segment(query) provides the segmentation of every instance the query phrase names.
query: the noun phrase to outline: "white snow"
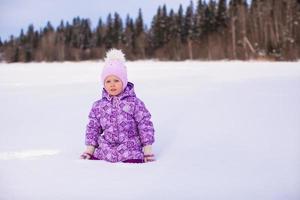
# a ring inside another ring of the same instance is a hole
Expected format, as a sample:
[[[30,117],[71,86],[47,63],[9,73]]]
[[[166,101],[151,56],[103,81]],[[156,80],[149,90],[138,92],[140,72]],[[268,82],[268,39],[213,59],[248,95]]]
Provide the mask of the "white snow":
[[[104,62],[70,62],[58,63],[0,64],[0,200],[33,200],[120,199],[126,200],[143,199],[157,199],[254,200],[300,200],[300,62],[199,62],[195,61],[173,62],[140,61],[127,63],[129,78],[135,85],[136,93],[145,103],[151,112],[156,131],[156,142],[153,147],[157,158],[157,162],[142,164],[107,163],[102,161],[89,161],[77,159],[84,150],[84,139],[87,116],[93,102],[101,96],[100,73]]]
[[[50,155],[54,155],[59,153],[59,151],[57,150],[25,150],[27,151],[11,152],[0,152],[0,160],[18,159],[36,159],[34,158]]]

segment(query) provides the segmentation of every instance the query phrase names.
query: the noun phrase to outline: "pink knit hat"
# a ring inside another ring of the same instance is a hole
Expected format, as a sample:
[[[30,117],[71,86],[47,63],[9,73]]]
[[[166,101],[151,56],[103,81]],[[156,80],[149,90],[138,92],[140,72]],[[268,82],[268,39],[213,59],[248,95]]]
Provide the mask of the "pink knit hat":
[[[101,79],[101,80],[104,86],[104,82],[107,76],[112,75],[117,76],[122,81],[123,85],[123,91],[126,87],[128,82],[127,77],[127,70],[125,64],[125,58],[124,53],[120,50],[115,49],[111,49],[106,53],[105,64],[102,72]]]

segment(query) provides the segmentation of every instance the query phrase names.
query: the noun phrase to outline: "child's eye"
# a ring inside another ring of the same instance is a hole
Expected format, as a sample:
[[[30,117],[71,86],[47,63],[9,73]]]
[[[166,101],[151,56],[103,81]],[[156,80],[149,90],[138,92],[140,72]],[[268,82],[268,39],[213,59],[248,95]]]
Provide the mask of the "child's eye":
[[[110,83],[112,81],[108,80],[107,79],[106,83]]]
[[[116,80],[113,81],[116,82],[116,83],[120,81],[116,79]]]

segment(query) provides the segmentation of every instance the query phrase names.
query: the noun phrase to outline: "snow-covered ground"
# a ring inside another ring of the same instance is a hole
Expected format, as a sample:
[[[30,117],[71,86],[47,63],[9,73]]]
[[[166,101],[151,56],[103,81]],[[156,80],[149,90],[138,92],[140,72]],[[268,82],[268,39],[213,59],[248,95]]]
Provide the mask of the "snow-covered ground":
[[[169,62],[139,61],[128,63],[129,80],[135,83],[136,93],[145,103],[151,112],[156,131],[156,142],[154,146],[157,162],[142,164],[107,163],[102,161],[89,161],[77,159],[84,149],[85,128],[92,103],[100,97],[101,86],[99,79],[103,63],[99,62],[62,63],[0,64],[0,200],[54,200],[101,199],[105,200],[116,199],[131,200],[140,199],[164,199],[245,200],[300,200],[300,63],[240,62]]]

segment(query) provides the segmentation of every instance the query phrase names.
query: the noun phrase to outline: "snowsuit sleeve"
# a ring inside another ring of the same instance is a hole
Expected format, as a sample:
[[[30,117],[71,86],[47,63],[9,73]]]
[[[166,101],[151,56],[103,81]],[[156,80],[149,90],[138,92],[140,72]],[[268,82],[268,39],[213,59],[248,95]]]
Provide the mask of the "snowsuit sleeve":
[[[102,134],[102,129],[98,118],[97,118],[99,110],[96,108],[97,103],[94,103],[92,108],[90,112],[88,118],[89,116],[89,122],[87,126],[86,131],[85,144],[93,146],[98,147],[98,137],[99,139],[101,132]]]
[[[135,109],[135,114],[134,112],[135,121],[136,121],[142,145],[143,146],[145,146],[150,145],[154,143],[154,129],[153,124],[151,120],[151,115],[150,113],[145,106],[145,104],[139,99],[136,100]]]

